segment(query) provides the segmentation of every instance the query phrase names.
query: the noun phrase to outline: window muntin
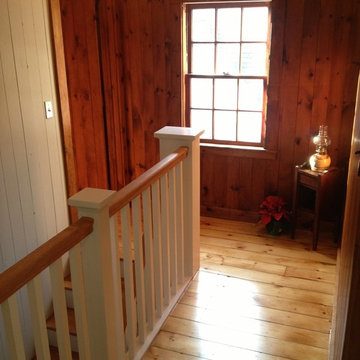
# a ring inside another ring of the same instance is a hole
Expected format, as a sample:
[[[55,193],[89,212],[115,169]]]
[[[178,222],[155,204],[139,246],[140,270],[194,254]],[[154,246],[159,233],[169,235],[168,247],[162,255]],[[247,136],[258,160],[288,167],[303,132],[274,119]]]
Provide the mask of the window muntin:
[[[188,37],[187,47],[188,51],[188,71],[185,84],[186,102],[186,124],[197,128],[206,130],[201,138],[203,142],[226,144],[264,146],[266,97],[268,76],[269,28],[269,9],[267,3],[213,3],[207,4],[187,5]]]

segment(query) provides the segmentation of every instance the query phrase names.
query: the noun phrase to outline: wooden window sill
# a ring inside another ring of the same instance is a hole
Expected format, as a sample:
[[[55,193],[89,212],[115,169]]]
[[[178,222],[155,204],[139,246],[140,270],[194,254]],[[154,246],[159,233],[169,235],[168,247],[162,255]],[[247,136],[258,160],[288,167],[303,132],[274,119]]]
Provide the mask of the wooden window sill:
[[[201,143],[200,145],[201,153],[229,156],[247,158],[261,159],[270,160],[275,160],[277,156],[277,152],[275,151],[266,149],[262,147],[243,146],[233,145],[223,145],[217,144]]]

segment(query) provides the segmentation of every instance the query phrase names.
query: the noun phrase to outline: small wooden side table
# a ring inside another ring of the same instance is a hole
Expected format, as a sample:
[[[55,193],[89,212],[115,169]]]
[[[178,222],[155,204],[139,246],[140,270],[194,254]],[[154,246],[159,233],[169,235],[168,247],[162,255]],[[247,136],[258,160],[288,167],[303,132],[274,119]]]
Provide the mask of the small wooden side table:
[[[319,219],[325,217],[330,220],[335,220],[335,239],[338,236],[341,226],[343,196],[344,190],[343,171],[336,167],[332,167],[324,171],[313,171],[307,168],[300,166],[295,166],[295,175],[293,197],[293,203],[292,234],[292,238],[294,238],[298,212],[302,207],[302,188],[313,190],[312,191],[314,198],[314,205],[312,211],[314,216],[313,231],[313,250],[317,249],[318,238],[319,234]]]

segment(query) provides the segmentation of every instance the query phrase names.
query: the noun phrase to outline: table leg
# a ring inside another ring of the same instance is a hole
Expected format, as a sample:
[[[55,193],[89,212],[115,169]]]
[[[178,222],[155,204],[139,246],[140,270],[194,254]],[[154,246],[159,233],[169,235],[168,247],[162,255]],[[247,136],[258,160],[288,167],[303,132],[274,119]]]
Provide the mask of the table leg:
[[[319,190],[317,190],[315,196],[315,209],[313,229],[313,250],[316,250],[317,248],[318,238],[319,234],[319,230],[320,210],[320,197]]]
[[[291,238],[294,238],[295,236],[295,232],[297,216],[297,208],[299,195],[298,182],[298,173],[296,168],[295,171],[295,175],[293,193],[292,211],[291,230]]]

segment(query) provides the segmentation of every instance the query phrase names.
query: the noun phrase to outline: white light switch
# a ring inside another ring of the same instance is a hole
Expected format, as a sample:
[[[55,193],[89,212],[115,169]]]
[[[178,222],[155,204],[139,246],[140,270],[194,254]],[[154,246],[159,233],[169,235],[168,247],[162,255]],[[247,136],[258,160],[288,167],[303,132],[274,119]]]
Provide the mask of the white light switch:
[[[45,101],[45,109],[46,117],[47,119],[52,118],[53,118],[54,114],[53,116],[53,109],[52,102],[50,101]]]

